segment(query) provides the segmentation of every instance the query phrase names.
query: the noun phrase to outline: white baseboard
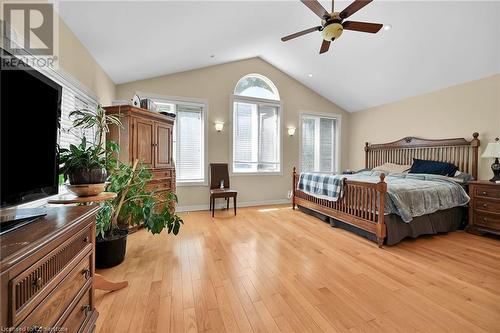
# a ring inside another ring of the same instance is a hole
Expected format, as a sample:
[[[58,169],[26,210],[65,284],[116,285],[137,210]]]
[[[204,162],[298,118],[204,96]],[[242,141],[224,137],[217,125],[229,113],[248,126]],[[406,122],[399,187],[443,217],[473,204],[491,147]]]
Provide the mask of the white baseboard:
[[[237,207],[247,207],[256,206],[271,205],[288,204],[292,203],[290,199],[276,199],[274,200],[251,201],[241,202],[237,202]],[[202,205],[196,205],[180,206],[176,207],[176,212],[181,212],[198,211],[209,210],[209,205],[204,204]],[[216,209],[225,208],[225,204],[221,203],[222,204],[217,204]],[[234,207],[231,200],[230,208]]]

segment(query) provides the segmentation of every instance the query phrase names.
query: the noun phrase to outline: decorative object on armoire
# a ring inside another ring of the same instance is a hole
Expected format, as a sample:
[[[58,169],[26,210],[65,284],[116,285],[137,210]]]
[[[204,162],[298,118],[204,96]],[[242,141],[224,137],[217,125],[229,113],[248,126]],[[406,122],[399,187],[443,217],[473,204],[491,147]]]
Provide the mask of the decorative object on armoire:
[[[139,165],[138,160],[132,165],[125,163],[118,163],[116,167],[112,169],[106,191],[118,194],[116,198],[101,203],[101,208],[96,217],[97,242],[96,249],[96,268],[108,268],[118,265],[124,260],[126,249],[126,241],[128,234],[129,226],[143,226],[153,234],[157,234],[166,229],[168,233],[177,235],[183,222],[181,218],[175,214],[174,209],[177,198],[174,193],[164,191],[159,194],[155,193],[154,189],[146,189],[152,178],[151,172],[143,165]]]
[[[215,199],[220,198],[224,198],[227,203],[227,209],[229,209],[229,200],[232,196],[233,199],[234,211],[235,216],[237,208],[236,204],[237,196],[237,191],[230,188],[230,184],[228,168],[228,163],[210,163],[210,209],[212,213],[212,217],[214,217],[215,207]]]
[[[134,95],[132,99],[131,100],[131,104],[132,106],[140,108],[141,106],[141,100],[139,96],[138,95]]]
[[[112,126],[105,139],[118,143],[120,150],[115,154],[121,163],[133,164],[137,158],[140,163],[149,168],[153,176],[152,180],[148,184],[147,189],[155,188],[158,193],[165,192],[170,192],[175,193],[176,189],[175,180],[175,169],[173,161],[173,145],[172,136],[174,119],[158,113],[148,112],[150,111],[130,106],[110,106],[105,108],[106,114],[118,116],[123,124],[123,127]]]
[[[495,160],[493,164],[492,163],[491,168],[493,172],[493,178],[490,179],[491,182],[495,182],[500,181],[500,165],[499,161],[500,155],[500,145],[499,138],[495,138],[495,142],[489,143],[488,144],[486,148],[481,157],[484,158],[494,158]]]
[[[64,175],[64,180],[69,179],[70,185],[78,185],[101,184],[96,186],[84,187],[69,186],[69,190],[78,195],[96,195],[99,189],[104,190],[104,186],[107,176],[108,163],[112,161],[113,158],[111,154],[116,151],[117,147],[114,143],[110,142],[106,145],[103,145],[104,136],[109,130],[110,125],[121,127],[122,125],[119,117],[106,115],[105,110],[98,106],[95,110],[87,109],[82,109],[73,111],[68,115],[73,121],[73,127],[69,131],[94,129],[94,134],[93,141],[88,141],[85,135],[81,133],[81,142],[77,145],[70,145],[69,149],[63,148],[59,148],[59,153],[60,173]]]

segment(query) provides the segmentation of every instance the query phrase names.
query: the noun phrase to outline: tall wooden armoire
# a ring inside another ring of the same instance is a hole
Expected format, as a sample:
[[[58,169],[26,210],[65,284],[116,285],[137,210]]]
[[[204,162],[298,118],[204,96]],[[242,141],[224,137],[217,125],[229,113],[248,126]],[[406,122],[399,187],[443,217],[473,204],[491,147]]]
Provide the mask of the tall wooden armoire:
[[[115,126],[110,126],[110,131],[107,135],[107,140],[116,142],[120,147],[119,161],[127,163],[133,163],[137,158],[142,163],[150,167],[154,177],[148,186],[150,189],[155,188],[158,192],[169,191],[175,193],[176,189],[175,174],[175,169],[173,161],[173,129],[174,119],[170,117],[144,109],[126,105],[119,106],[114,106],[104,107],[107,114],[120,115],[121,122],[123,123],[123,128],[119,129]]]

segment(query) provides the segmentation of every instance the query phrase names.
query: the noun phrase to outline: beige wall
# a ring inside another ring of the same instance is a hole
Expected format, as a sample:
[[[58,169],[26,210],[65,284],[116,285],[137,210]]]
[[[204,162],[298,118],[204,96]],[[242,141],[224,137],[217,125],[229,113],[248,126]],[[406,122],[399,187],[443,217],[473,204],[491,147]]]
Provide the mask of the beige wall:
[[[462,84],[419,96],[372,108],[351,114],[350,120],[349,147],[349,166],[354,169],[364,167],[364,153],[363,148],[365,142],[382,143],[393,141],[408,136],[415,136],[430,139],[461,137],[472,139],[472,132],[479,132],[481,141],[480,154],[489,142],[500,135],[500,74],[482,79]],[[492,175],[490,167],[491,160],[479,159],[479,179],[489,179]]]
[[[242,202],[255,202],[279,200],[287,199],[287,191],[291,189],[291,169],[299,164],[299,142],[298,129],[294,137],[289,137],[285,130],[287,126],[294,126],[298,128],[300,111],[307,111],[342,114],[342,131],[341,166],[345,168],[348,156],[346,146],[349,124],[348,114],[335,105],[258,57],[245,60],[130,83],[117,85],[117,99],[130,99],[136,91],[172,96],[198,98],[208,100],[209,105],[208,124],[208,162],[229,162],[231,125],[229,124],[230,114],[230,97],[238,80],[245,75],[251,73],[259,73],[271,79],[278,88],[283,104],[283,176],[232,176],[231,181],[231,186],[239,190],[238,199]],[[208,188],[200,186],[178,188],[179,206],[192,206],[203,205],[208,207]],[[216,120],[225,120],[225,126],[223,132],[217,134],[212,123]]]
[[[97,62],[84,46],[68,27],[63,20],[58,17],[59,56],[59,66],[62,72],[69,74],[97,96],[98,102],[104,105],[109,105],[115,97],[115,84]],[[3,38],[0,38],[0,46],[3,46]],[[39,2],[45,2],[45,0],[39,0]]]
[[[90,90],[96,94],[99,100],[102,105],[109,105],[115,97],[115,85],[110,78],[84,46],[61,19],[59,22],[59,65],[62,70],[71,75]]]

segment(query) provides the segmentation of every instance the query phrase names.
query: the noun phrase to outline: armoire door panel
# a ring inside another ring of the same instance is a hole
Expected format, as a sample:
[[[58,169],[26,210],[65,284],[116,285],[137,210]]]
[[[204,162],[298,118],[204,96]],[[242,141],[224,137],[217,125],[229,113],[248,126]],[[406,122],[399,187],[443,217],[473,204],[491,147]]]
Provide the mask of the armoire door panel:
[[[155,167],[158,168],[170,167],[172,162],[172,125],[168,124],[155,123],[155,160]]]
[[[154,122],[146,120],[141,120],[137,119],[135,123],[134,138],[134,158],[139,160],[141,163],[152,166],[154,165]]]

